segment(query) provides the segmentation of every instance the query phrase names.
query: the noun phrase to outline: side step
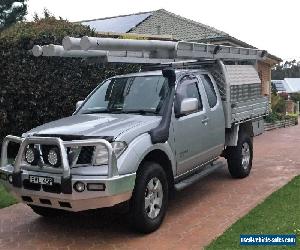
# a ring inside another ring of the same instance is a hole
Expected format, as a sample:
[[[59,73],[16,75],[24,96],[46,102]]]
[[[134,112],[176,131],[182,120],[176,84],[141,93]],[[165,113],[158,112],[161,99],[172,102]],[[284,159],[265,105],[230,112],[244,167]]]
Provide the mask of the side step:
[[[220,161],[217,161],[212,164],[207,165],[204,170],[198,173],[196,173],[188,177],[175,185],[175,190],[179,191],[193,184],[201,179],[206,176],[210,174],[220,168],[226,165],[224,163]]]

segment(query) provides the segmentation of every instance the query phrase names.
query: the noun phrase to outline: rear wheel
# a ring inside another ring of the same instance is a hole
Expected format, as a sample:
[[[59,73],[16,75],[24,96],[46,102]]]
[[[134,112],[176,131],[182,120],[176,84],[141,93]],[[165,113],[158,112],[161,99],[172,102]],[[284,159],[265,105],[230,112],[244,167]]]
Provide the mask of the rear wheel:
[[[226,152],[228,167],[230,173],[232,177],[237,178],[242,178],[247,177],[250,173],[252,167],[253,151],[253,147],[252,138],[248,135],[245,133],[241,132],[238,141],[237,146],[231,147],[227,147]]]
[[[145,162],[138,171],[137,176],[136,182],[132,197],[130,203],[130,210],[132,222],[133,227],[138,231],[144,233],[149,233],[155,231],[161,224],[164,218],[166,212],[168,201],[168,184],[166,175],[163,169],[159,164],[152,162]]]
[[[41,216],[46,217],[57,217],[62,216],[67,214],[67,212],[63,210],[51,208],[38,206],[32,205],[28,205],[35,213]]]

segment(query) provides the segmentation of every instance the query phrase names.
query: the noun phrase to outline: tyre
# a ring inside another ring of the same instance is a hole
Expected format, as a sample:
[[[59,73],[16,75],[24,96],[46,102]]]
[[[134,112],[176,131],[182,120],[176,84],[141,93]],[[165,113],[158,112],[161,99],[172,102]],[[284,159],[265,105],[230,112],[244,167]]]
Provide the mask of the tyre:
[[[63,210],[51,208],[38,206],[32,205],[28,205],[35,213],[41,216],[46,217],[57,217],[62,216],[66,214],[67,214],[67,212]]]
[[[245,133],[241,132],[238,139],[237,146],[231,147],[227,147],[226,152],[228,167],[230,173],[233,178],[243,178],[247,177],[250,173],[252,167],[253,151],[253,147],[252,138],[248,135]]]
[[[130,211],[132,223],[133,228],[137,231],[143,233],[149,233],[154,231],[159,228],[164,218],[166,211],[168,203],[168,183],[167,178],[165,172],[162,167],[158,164],[154,162],[145,162],[140,168],[137,173],[136,181],[135,186],[132,197],[130,201]]]

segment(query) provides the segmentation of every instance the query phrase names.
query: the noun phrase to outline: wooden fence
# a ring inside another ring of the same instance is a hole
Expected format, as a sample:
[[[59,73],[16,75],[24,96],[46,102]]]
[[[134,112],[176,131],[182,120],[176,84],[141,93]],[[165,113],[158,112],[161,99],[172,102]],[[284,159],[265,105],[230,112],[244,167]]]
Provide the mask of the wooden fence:
[[[297,118],[292,118],[284,120],[280,121],[276,121],[275,123],[265,123],[264,126],[264,130],[267,131],[279,128],[287,127],[292,126],[294,126],[298,124],[298,122]]]

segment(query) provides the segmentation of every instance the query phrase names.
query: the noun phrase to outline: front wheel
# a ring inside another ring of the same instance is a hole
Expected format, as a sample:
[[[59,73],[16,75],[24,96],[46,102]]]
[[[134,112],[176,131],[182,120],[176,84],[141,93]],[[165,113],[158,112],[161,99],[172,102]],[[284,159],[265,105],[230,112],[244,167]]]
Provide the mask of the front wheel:
[[[247,177],[250,173],[252,167],[253,151],[253,147],[252,138],[248,135],[245,133],[240,133],[239,138],[237,144],[237,146],[231,147],[227,147],[226,152],[228,167],[230,173],[232,177],[237,178],[243,178]]]
[[[161,224],[164,218],[166,212],[168,201],[168,185],[167,178],[165,172],[162,167],[158,164],[154,162],[145,162],[140,168],[137,173],[137,177],[135,186],[132,197],[130,203],[130,210],[132,222],[133,227],[138,231],[144,233],[149,233],[155,231]]]

